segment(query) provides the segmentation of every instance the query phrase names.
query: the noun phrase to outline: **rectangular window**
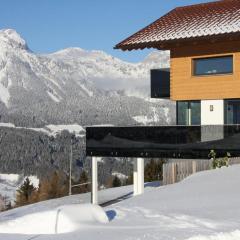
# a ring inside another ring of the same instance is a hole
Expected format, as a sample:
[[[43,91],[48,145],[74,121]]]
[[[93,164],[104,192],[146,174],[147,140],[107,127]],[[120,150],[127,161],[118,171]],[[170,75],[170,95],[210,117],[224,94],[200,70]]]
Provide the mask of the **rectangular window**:
[[[179,101],[178,103],[177,101],[177,124],[180,125],[189,125],[189,109],[188,102]]]
[[[233,73],[233,56],[223,56],[219,57],[213,57],[207,58],[193,59],[193,64],[194,70],[193,68],[193,73],[195,76],[208,75],[226,74],[230,74]]]
[[[200,125],[201,123],[201,106],[200,101],[178,101],[177,104],[177,124],[180,125]]]
[[[225,100],[225,124],[240,124],[240,100],[238,99],[234,99],[230,100]]]

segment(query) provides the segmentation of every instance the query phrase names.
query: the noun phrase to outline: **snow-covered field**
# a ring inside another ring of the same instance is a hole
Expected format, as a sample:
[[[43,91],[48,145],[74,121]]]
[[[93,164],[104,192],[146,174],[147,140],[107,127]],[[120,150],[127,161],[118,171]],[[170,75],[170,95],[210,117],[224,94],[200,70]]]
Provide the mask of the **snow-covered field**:
[[[84,137],[85,135],[85,129],[81,126],[78,124],[57,125],[49,124],[42,128],[31,128],[21,127],[17,127],[12,123],[0,123],[0,127],[14,128],[19,129],[27,129],[39,132],[41,132],[50,136],[55,136],[65,130],[76,135],[78,137]]]
[[[239,184],[240,180],[240,165],[231,166],[231,167],[208,171],[198,173],[177,184],[148,189],[144,195],[129,198],[113,205],[103,208],[98,207],[88,204],[84,204],[85,200],[80,200],[81,196],[77,196],[67,197],[60,199],[48,201],[16,209],[0,214],[0,239],[45,239],[82,239],[87,240],[102,239],[106,240],[115,239],[139,240],[140,239],[181,240],[240,240],[240,206],[239,202],[240,196]],[[100,192],[102,198],[104,195],[106,200],[110,196],[119,193],[123,188],[105,190]],[[52,230],[49,231],[50,225]]]

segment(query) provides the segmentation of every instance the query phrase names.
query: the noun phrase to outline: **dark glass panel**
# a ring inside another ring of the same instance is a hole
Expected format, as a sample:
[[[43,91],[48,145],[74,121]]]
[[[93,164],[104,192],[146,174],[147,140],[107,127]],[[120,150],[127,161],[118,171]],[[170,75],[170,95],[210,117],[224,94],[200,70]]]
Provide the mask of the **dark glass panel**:
[[[179,101],[178,103],[177,101],[177,124],[180,125],[189,125],[189,106],[188,102]]]
[[[200,101],[192,101],[191,103],[190,101],[190,106],[191,112],[190,110],[191,116],[191,125],[200,125],[201,123],[201,105]]]
[[[194,72],[193,70],[194,75],[207,75],[224,74],[228,74],[233,72],[233,57],[231,56],[224,56],[222,57],[215,57],[209,58],[195,59],[193,60],[194,64]]]
[[[155,69],[151,70],[151,98],[169,98],[170,96],[170,69]]]
[[[240,124],[240,100],[224,100],[226,101],[225,108],[226,120],[226,124]]]
[[[104,156],[127,157],[145,157],[182,158],[191,158],[195,159],[202,158],[207,159],[209,153],[212,149],[216,151],[218,157],[226,156],[228,151],[233,157],[240,156],[240,125],[211,125],[209,126],[172,126],[150,127],[88,127],[86,130],[86,150],[87,156]]]
[[[180,125],[200,125],[201,123],[201,106],[200,101],[178,101],[177,104],[177,124]]]

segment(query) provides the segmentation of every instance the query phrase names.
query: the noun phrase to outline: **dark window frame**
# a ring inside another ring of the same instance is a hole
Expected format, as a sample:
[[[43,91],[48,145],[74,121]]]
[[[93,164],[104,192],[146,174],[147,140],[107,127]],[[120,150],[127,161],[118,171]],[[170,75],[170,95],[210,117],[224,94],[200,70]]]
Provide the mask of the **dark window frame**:
[[[229,99],[224,99],[224,124],[227,125],[240,125],[235,123],[228,123],[228,103],[231,102],[239,102],[240,104],[240,98],[231,98]]]
[[[201,113],[201,100],[180,100],[176,102],[176,125],[181,126],[196,126],[201,125],[201,116],[202,118]],[[179,107],[178,106],[180,102],[187,102],[188,107],[186,108],[191,109],[191,104],[192,102],[196,102],[200,104],[200,123],[198,124],[185,125],[179,124],[179,119],[178,115],[179,111]]]
[[[234,56],[232,55],[222,55],[220,56],[215,56],[199,58],[193,58],[192,61],[192,76],[195,77],[207,76],[224,75],[232,75],[234,72]],[[207,73],[197,74],[196,71],[196,61],[200,60],[215,59],[228,58],[231,57],[232,61],[232,67],[231,71],[227,72],[211,73]]]

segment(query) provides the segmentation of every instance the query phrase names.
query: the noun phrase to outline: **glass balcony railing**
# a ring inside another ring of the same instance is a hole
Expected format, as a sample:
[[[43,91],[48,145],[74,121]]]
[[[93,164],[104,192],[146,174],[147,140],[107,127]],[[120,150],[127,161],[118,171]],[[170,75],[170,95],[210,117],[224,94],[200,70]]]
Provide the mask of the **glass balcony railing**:
[[[130,157],[148,157],[171,158],[189,158],[193,159],[208,158],[209,151],[214,149],[219,157],[225,156],[228,151],[233,156],[240,156],[240,125],[217,125],[201,126],[171,126],[127,127],[87,127],[86,132],[86,151],[88,156],[107,156]]]

